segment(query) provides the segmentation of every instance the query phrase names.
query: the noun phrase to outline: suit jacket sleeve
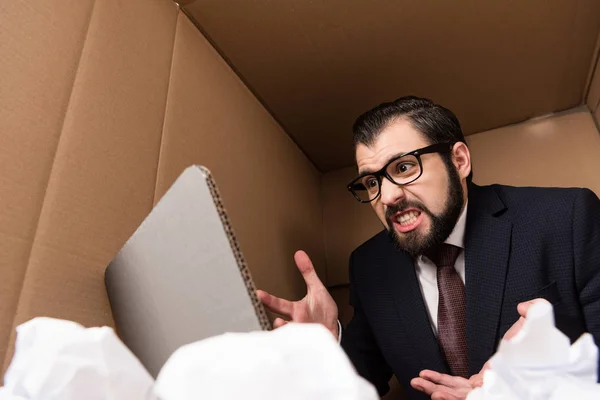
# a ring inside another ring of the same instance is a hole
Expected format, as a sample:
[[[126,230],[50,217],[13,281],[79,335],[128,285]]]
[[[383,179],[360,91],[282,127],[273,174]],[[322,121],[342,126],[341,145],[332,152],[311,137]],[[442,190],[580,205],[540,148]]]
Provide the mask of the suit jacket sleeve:
[[[389,391],[389,381],[392,376],[392,371],[382,355],[374,338],[367,319],[363,311],[356,288],[356,283],[354,277],[353,255],[351,256],[350,263],[350,303],[354,309],[354,314],[352,319],[345,330],[343,331],[341,344],[354,365],[358,373],[374,385],[381,396]]]
[[[573,213],[573,240],[575,276],[580,305],[583,310],[587,331],[593,335],[596,345],[600,345],[600,199],[590,190],[586,189],[581,191],[575,199]]]

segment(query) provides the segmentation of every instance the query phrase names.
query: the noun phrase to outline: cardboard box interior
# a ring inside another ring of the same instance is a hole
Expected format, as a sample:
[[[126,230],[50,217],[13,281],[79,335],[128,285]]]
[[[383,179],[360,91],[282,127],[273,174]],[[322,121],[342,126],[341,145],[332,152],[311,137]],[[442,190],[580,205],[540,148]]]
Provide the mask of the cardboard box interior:
[[[291,259],[295,248],[305,248],[312,255],[321,275],[325,274],[320,197],[320,174],[198,31],[170,0],[86,1],[52,3],[33,1],[3,3],[0,15],[0,52],[2,59],[0,66],[0,140],[2,173],[0,203],[2,246],[0,292],[0,359],[10,361],[15,326],[35,316],[46,315],[78,321],[86,325],[114,325],[103,281],[104,269],[177,176],[192,163],[207,165],[214,175],[257,285],[278,295],[297,298],[303,296],[303,283]]]
[[[262,100],[275,117],[321,171],[328,171],[353,165],[353,152],[349,132],[356,116],[377,104],[409,93],[429,97],[451,109],[459,116],[464,132],[468,135],[516,123],[548,113],[569,109],[582,104],[600,25],[600,2],[594,0],[460,1],[369,1],[317,0],[306,2],[275,2],[268,0],[240,1],[232,7],[223,2],[195,0],[183,7],[207,34],[213,44],[235,67],[237,72]]]
[[[344,189],[353,172],[351,167],[321,173],[177,5],[170,0],[87,0],[52,2],[27,0],[0,4],[0,238],[0,363],[6,367],[11,357],[15,326],[40,314],[73,320],[89,326],[113,325],[103,280],[105,267],[184,168],[192,164],[204,164],[213,172],[257,286],[282,297],[301,298],[305,286],[291,259],[295,249],[307,250],[324,282],[344,290],[349,251],[380,228],[368,206],[358,204]],[[590,82],[586,106],[569,112],[470,136],[468,140],[473,156],[475,182],[563,186],[588,186],[600,195],[600,183],[595,172],[600,170],[600,73],[596,72]]]

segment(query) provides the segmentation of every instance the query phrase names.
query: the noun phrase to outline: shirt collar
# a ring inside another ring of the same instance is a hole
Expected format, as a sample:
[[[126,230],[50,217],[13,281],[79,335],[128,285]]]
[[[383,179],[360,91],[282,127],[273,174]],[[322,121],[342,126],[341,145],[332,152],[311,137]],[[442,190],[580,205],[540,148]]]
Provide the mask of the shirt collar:
[[[450,244],[464,249],[464,241],[466,221],[466,217],[468,202],[466,202],[461,213],[453,230],[445,241],[444,243]]]

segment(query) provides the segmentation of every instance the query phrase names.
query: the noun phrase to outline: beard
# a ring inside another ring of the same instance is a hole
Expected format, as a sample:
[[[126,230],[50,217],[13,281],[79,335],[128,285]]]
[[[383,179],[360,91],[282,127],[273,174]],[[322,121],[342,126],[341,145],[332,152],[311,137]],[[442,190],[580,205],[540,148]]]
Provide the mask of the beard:
[[[388,226],[388,235],[398,250],[405,252],[413,257],[417,257],[438,246],[444,242],[452,232],[460,215],[462,210],[464,193],[458,173],[453,165],[449,165],[447,168],[449,179],[448,192],[448,196],[445,203],[444,211],[438,215],[433,213],[422,203],[418,201],[405,200],[387,208],[385,216]],[[402,238],[396,231],[391,218],[398,213],[412,207],[416,208],[427,215],[431,221],[430,231],[424,234],[419,233],[417,229],[402,234]]]

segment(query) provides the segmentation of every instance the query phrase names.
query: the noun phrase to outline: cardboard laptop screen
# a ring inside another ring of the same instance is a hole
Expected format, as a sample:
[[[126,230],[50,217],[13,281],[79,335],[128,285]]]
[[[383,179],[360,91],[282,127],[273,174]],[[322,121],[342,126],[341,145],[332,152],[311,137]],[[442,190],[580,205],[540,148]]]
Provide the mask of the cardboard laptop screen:
[[[226,332],[244,332],[271,328],[264,309],[255,294],[255,288],[222,204],[214,180],[206,168],[194,166],[185,170],[131,237],[108,267],[105,276],[107,290],[118,332],[124,342],[142,362],[152,375],[156,376],[169,356],[182,345]]]

